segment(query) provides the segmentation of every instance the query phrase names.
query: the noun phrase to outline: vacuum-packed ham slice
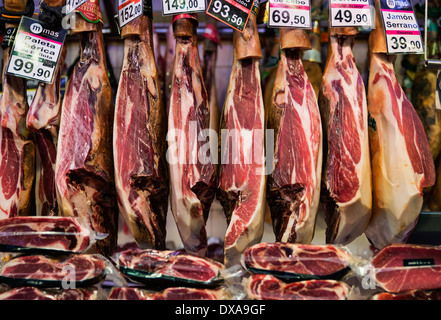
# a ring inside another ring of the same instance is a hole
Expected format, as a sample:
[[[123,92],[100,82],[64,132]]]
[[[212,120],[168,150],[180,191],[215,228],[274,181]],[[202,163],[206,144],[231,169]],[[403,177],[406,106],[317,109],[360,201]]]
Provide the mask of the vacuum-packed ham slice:
[[[372,164],[373,188],[373,211],[372,218],[366,231],[366,236],[373,245],[379,249],[389,244],[406,241],[415,227],[423,204],[423,188],[434,185],[436,176],[431,151],[421,120],[399,84],[394,69],[394,63],[396,56],[387,54],[386,43],[381,20],[377,18],[376,29],[370,34],[370,69],[368,93],[370,119],[370,144]]]
[[[124,27],[121,34],[124,38],[125,56],[116,99],[114,125],[113,146],[115,169],[115,180],[119,210],[138,245],[142,247],[164,249],[166,234],[166,219],[169,189],[166,168],[164,143],[166,136],[165,113],[152,44],[152,22],[149,16],[141,16]]]
[[[276,241],[304,243],[310,243],[314,235],[316,216],[319,204],[322,162],[322,130],[320,114],[316,96],[313,88],[303,67],[301,59],[302,49],[307,49],[310,45],[308,37],[304,30],[283,28],[279,31],[282,50],[274,86],[272,102],[268,110],[268,117],[267,128],[274,131],[274,171],[268,176],[267,191],[267,199],[271,214]]]
[[[271,275],[255,274],[245,280],[245,289],[249,299],[258,300],[346,300],[349,294],[350,289],[349,286],[342,282],[334,280],[315,280],[301,281],[288,284]]]
[[[112,141],[114,110],[112,91],[107,72],[101,23],[95,24],[86,21],[76,12],[76,18],[71,31],[79,35],[81,47],[81,56],[69,80],[63,102],[57,152],[55,178],[58,203],[62,216],[79,216],[89,223],[94,231],[109,234],[106,238],[97,242],[94,247],[99,253],[110,255],[116,247],[117,229],[117,217],[113,162]]]
[[[350,258],[349,254],[345,251],[332,245],[321,245],[303,244],[279,243],[261,243],[248,248],[244,253],[243,258],[245,267],[253,272],[264,273],[268,273],[280,278],[291,280],[326,279],[331,279],[338,280],[349,271]]]
[[[71,217],[22,216],[24,217],[16,217],[0,220],[0,248],[20,251],[25,248],[30,249],[53,250],[76,252],[80,252],[88,249],[93,240],[94,236],[88,226],[83,224],[79,219]]]
[[[110,293],[108,299],[111,300],[219,300],[224,299],[225,295],[224,291],[221,289],[206,289],[182,287],[171,287],[159,292],[150,292],[146,290],[138,288],[122,287],[117,288],[113,288]]]
[[[441,288],[441,248],[437,246],[431,246],[407,244],[391,244],[378,251],[374,256],[370,264],[372,268],[371,273],[375,280],[378,286],[389,292],[395,293],[413,290],[429,290]]]
[[[358,71],[352,51],[357,30],[353,28],[331,28],[330,32],[328,57],[320,90],[319,103],[324,131],[324,162],[322,178],[321,201],[323,202],[327,227],[326,234],[327,243],[349,244],[364,232],[370,220],[372,204],[372,189],[369,147],[367,102],[364,83]]]
[[[28,215],[33,213],[34,207],[34,200],[33,187],[35,172],[35,144],[31,133],[26,126],[26,115],[28,111],[28,106],[26,90],[26,80],[22,78],[6,74],[6,70],[11,53],[11,47],[7,47],[3,52],[3,69],[2,96],[0,102],[0,213],[0,219],[22,215]],[[4,0],[4,6],[6,10],[21,12],[25,10],[27,1],[23,0]],[[16,25],[7,23],[5,27],[19,27]]]
[[[168,120],[168,132],[167,137],[168,143],[167,158],[169,165],[171,194],[170,192],[171,207],[180,237],[186,252],[205,257],[207,250],[207,243],[206,222],[215,193],[216,166],[213,161],[209,138],[210,112],[207,93],[204,84],[198,50],[196,29],[197,19],[194,15],[184,15],[175,19],[173,27],[176,40],[176,55],[174,64]]]
[[[221,148],[219,181],[217,196],[222,206],[227,219],[228,225],[225,236],[224,259],[226,266],[231,266],[240,262],[240,255],[249,246],[259,242],[263,236],[264,213],[266,204],[265,197],[266,183],[264,149],[265,112],[260,77],[259,62],[262,56],[256,22],[256,16],[252,12],[243,33],[233,30],[233,37],[234,50],[232,72],[221,118],[220,130],[223,131],[220,138]]]

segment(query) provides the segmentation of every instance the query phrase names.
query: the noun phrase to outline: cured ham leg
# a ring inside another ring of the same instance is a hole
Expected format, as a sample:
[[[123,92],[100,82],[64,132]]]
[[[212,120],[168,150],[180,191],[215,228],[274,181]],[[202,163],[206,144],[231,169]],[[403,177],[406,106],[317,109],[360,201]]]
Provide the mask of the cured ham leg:
[[[251,14],[244,32],[233,31],[233,38],[234,50],[232,71],[221,120],[221,163],[217,196],[222,206],[227,219],[228,226],[226,231],[224,251],[225,256],[224,261],[227,267],[240,263],[240,254],[249,246],[259,242],[263,234],[266,183],[264,153],[264,141],[265,117],[263,97],[260,80],[259,61],[262,56],[256,23],[256,16]]]
[[[86,21],[77,14],[72,31],[79,34],[81,45],[81,56],[70,77],[63,102],[57,152],[55,177],[58,202],[63,216],[80,216],[97,232],[109,234],[104,240],[98,240],[95,246],[96,251],[109,256],[116,247],[117,227],[116,197],[115,193],[112,142],[114,108],[112,96],[112,91],[107,72],[101,23],[93,24]]]
[[[320,115],[316,96],[313,88],[303,67],[301,59],[301,50],[309,48],[310,44],[308,37],[304,30],[284,28],[280,30],[281,44],[282,49],[273,91],[272,102],[268,112],[267,129],[274,129],[274,139],[275,151],[273,172],[268,176],[267,191],[267,199],[271,212],[276,241],[306,243],[311,243],[314,234],[316,215],[319,203],[322,163],[322,131]]]
[[[147,16],[141,16],[123,28],[122,34],[124,38],[125,56],[116,99],[113,142],[114,148],[115,178],[119,209],[125,220],[134,238],[139,246],[148,248],[165,249],[166,227],[166,218],[168,203],[168,184],[165,159],[165,147],[163,143],[166,137],[165,114],[153,49],[152,38],[152,25],[151,18]]]
[[[7,47],[3,53],[3,82],[2,87],[3,91],[0,103],[0,146],[1,150],[0,157],[0,219],[3,219],[20,215],[28,215],[33,213],[33,187],[35,172],[35,145],[33,141],[32,133],[26,128],[26,115],[29,107],[27,102],[26,85],[27,81],[25,79],[5,74],[11,52],[11,47]],[[5,0],[4,5],[6,10],[15,11],[24,11],[26,7],[26,0]],[[18,25],[14,25],[7,23],[5,27],[18,27]]]
[[[185,250],[189,253],[205,257],[207,250],[207,235],[205,227],[211,205],[214,199],[215,189],[216,168],[212,159],[209,140],[207,143],[207,135],[210,123],[210,112],[207,93],[204,85],[197,44],[196,19],[190,16],[186,18],[180,18],[175,21],[173,27],[176,40],[176,55],[174,64],[168,120],[168,158],[170,173],[172,211]]]
[[[381,21],[377,19],[375,31],[370,32],[370,69],[368,93],[369,111],[371,117],[370,136],[370,146],[372,162],[373,184],[373,211],[372,218],[366,232],[367,239],[379,250],[388,244],[405,242],[415,227],[423,204],[423,189],[435,184],[435,169],[429,144],[422,123],[411,103],[407,98],[396,78],[394,67],[395,56],[386,54],[386,42]],[[379,7],[377,2],[377,16],[379,16]]]
[[[60,84],[67,50],[67,46],[63,46],[55,73],[52,84],[40,83],[37,89],[27,115],[27,127],[31,130],[35,132],[36,154],[36,169],[35,192],[36,214],[42,216],[55,215],[59,214],[55,182],[56,153],[62,101],[60,90]],[[65,1],[55,0],[45,2],[50,6],[60,6],[64,5]]]
[[[369,222],[371,215],[372,198],[371,173],[369,153],[369,147],[367,103],[364,84],[358,71],[352,51],[357,30],[353,28],[331,28],[330,33],[328,57],[321,86],[319,102],[326,141],[324,151],[325,158],[322,178],[321,199],[324,205],[326,226],[326,243],[348,244],[364,232]]]

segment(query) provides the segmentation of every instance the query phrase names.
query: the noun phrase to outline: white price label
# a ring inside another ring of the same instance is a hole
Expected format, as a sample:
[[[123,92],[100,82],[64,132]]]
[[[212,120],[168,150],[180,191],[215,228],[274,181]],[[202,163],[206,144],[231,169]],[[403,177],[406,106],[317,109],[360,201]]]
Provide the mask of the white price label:
[[[122,27],[143,14],[143,1],[141,0],[119,0],[118,12],[119,22],[119,26]]]
[[[372,27],[372,18],[370,0],[330,0],[330,5],[331,27]]]
[[[205,0],[162,0],[163,15],[173,15],[183,13],[206,12],[206,4]]]
[[[418,24],[410,2],[406,0],[397,1],[393,0],[381,0],[380,3],[386,38],[388,51],[389,54],[406,53],[423,53],[423,45]]]
[[[72,12],[85,3],[89,1],[90,0],[66,0],[66,15],[70,14]],[[95,1],[97,0],[92,0]]]
[[[306,29],[311,28],[310,0],[269,0],[269,14],[268,27],[283,27],[306,28]]]
[[[55,31],[45,28],[36,20],[25,17],[23,17],[19,26],[14,44],[12,48],[10,57],[6,73],[16,76],[48,83],[52,83],[56,67],[66,34],[66,30]]]

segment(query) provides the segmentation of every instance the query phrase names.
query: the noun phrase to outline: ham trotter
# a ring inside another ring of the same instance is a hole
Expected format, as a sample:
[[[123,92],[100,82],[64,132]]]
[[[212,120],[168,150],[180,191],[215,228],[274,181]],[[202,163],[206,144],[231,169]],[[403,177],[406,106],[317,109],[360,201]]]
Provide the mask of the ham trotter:
[[[5,68],[7,67],[11,52],[11,47],[7,47],[3,53],[3,62],[4,67],[3,71],[2,96],[0,102],[0,146],[1,150],[0,157],[0,219],[22,215],[28,215],[33,213],[33,187],[35,172],[35,146],[31,132],[26,128],[26,115],[28,111],[26,88],[27,81],[25,79],[5,74]],[[27,1],[25,0],[5,0],[4,5],[6,10],[21,12],[25,10]],[[6,27],[17,27],[17,25],[6,23]]]
[[[321,197],[325,213],[325,220],[327,225],[326,238],[327,243],[348,244],[364,233],[371,217],[372,198],[371,191],[372,187],[369,151],[368,121],[367,102],[364,83],[357,69],[352,49],[357,31],[357,28],[331,28],[330,33],[328,57],[319,96],[319,104],[322,117],[324,136],[324,162],[322,178]]]
[[[147,16],[141,16],[124,27],[122,32],[125,48],[125,56],[116,99],[114,125],[113,146],[115,170],[115,180],[119,210],[138,245],[142,247],[161,249],[165,249],[166,228],[166,218],[168,203],[168,186],[165,157],[165,149],[163,145],[166,135],[165,114],[152,44],[152,25],[151,18]]]
[[[266,178],[265,174],[264,143],[265,115],[263,97],[260,80],[259,62],[262,56],[256,22],[256,16],[251,14],[243,33],[233,30],[234,51],[232,71],[220,125],[221,133],[221,162],[217,195],[227,218],[228,225],[225,238],[225,265],[231,266],[239,263],[241,253],[249,246],[261,241],[263,233],[265,202]]]
[[[107,72],[101,23],[93,24],[83,19],[78,12],[73,24],[72,32],[79,34],[81,46],[81,56],[69,80],[63,102],[57,151],[55,178],[58,202],[62,216],[79,216],[89,223],[93,231],[109,234],[104,240],[97,241],[95,248],[97,252],[106,255],[111,255],[116,246],[117,230],[117,217],[112,145],[112,140],[114,109],[111,88]],[[88,2],[84,5],[92,4]]]
[[[371,117],[369,134],[372,163],[373,183],[373,208],[372,219],[366,231],[366,235],[370,242],[378,249],[392,243],[405,242],[415,228],[423,203],[423,189],[435,184],[435,169],[429,144],[422,124],[415,110],[403,91],[396,77],[394,69],[394,63],[396,56],[387,54],[386,43],[381,20],[377,19],[376,29],[370,34],[370,71],[368,92],[369,112]]]
[[[168,131],[167,138],[168,144],[167,159],[169,164],[171,191],[171,207],[182,242],[186,252],[205,257],[207,250],[207,242],[206,223],[215,192],[216,167],[212,160],[210,145],[207,141],[210,122],[210,112],[207,93],[204,84],[201,65],[198,50],[196,28],[198,22],[196,15],[183,15],[175,17],[173,26],[176,43],[176,53],[173,72],[170,103],[168,118]]]
[[[301,57],[301,50],[310,47],[308,36],[304,30],[283,28],[280,32],[282,50],[274,86],[272,101],[268,111],[268,119],[267,128],[274,130],[275,144],[274,171],[268,176],[267,191],[267,199],[271,212],[276,241],[306,243],[311,243],[314,234],[316,215],[319,204],[322,162],[322,130],[320,114],[315,93],[302,64]]]

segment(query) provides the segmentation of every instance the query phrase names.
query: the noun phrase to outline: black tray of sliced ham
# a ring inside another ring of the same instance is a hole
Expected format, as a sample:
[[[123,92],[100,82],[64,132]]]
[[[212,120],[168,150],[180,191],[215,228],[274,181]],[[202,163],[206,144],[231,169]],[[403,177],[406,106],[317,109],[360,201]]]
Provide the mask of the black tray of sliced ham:
[[[224,267],[222,264],[210,259],[195,256],[187,254],[181,251],[171,251],[167,250],[161,251],[150,249],[131,249],[121,253],[117,261],[117,265],[120,271],[134,281],[140,283],[158,288],[173,286],[204,287],[215,287],[219,285],[223,282],[221,271]]]
[[[85,251],[91,244],[94,236],[89,228],[83,224],[81,220],[73,217],[54,217],[32,216],[28,217],[23,216],[5,219],[0,221],[0,252],[18,252],[32,254],[44,253],[73,252],[77,253]]]
[[[4,283],[11,287],[16,287],[31,286],[43,288],[70,288],[87,287],[97,283],[104,279],[106,275],[106,271],[107,261],[98,255],[78,254],[54,258],[44,255],[29,255],[19,256],[10,260],[2,265],[0,269],[0,283]]]
[[[294,244],[277,242],[275,243],[262,243],[249,247],[244,253],[242,259],[242,263],[247,271],[254,273],[269,274],[288,282],[325,279],[336,280],[340,280],[350,271],[349,262],[350,256],[346,251],[331,245]]]

